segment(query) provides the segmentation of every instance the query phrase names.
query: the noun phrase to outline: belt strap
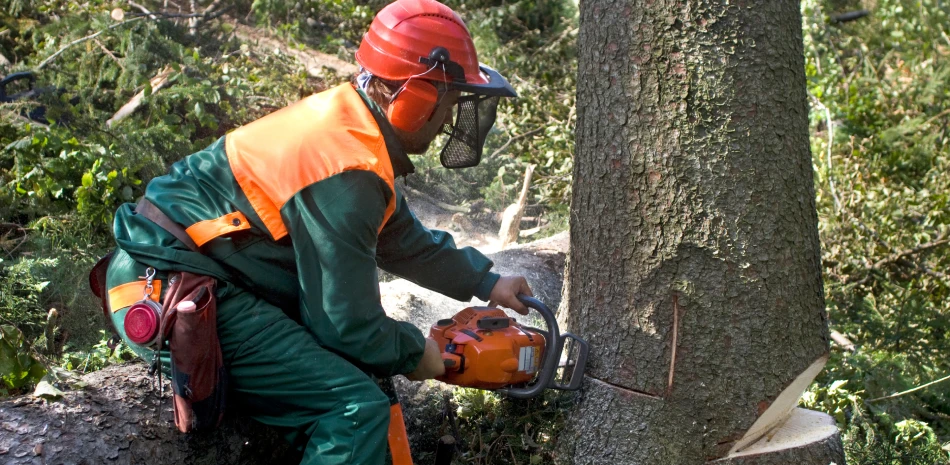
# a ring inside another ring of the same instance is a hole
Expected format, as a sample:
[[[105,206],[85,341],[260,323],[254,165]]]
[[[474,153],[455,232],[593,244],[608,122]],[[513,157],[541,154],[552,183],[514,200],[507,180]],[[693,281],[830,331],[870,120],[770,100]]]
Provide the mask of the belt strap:
[[[190,249],[195,252],[199,252],[199,248],[192,238],[188,235],[183,227],[177,223],[173,221],[153,204],[143,197],[136,206],[135,212],[150,220],[177,238]]]

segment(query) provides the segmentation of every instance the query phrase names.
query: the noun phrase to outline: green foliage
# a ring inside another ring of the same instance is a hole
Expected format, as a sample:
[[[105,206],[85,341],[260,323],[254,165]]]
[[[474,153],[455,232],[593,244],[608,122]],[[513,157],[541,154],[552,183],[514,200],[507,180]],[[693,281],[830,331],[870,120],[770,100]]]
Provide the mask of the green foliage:
[[[579,18],[577,6],[571,1],[524,0],[500,5],[495,2],[446,2],[462,15],[474,37],[481,60],[494,67],[511,82],[520,97],[502,102],[495,129],[486,143],[486,155],[490,155],[510,141],[508,147],[496,156],[515,158],[525,164],[537,164],[533,191],[538,201],[549,206],[568,205],[570,197],[570,178],[573,167],[576,75],[577,71],[576,46]],[[516,181],[524,169],[518,169],[511,179],[505,179],[506,185],[520,184]]]
[[[62,368],[81,375],[87,373],[100,370],[112,364],[121,364],[136,358],[136,353],[123,342],[119,342],[113,350],[108,347],[108,342],[111,337],[104,331],[99,331],[100,341],[87,350],[83,349],[72,350],[66,349],[60,363]]]
[[[46,373],[45,367],[33,356],[32,351],[21,331],[12,325],[0,325],[0,383],[0,393],[7,395],[20,393],[25,388],[40,380]]]
[[[3,104],[0,126],[0,317],[23,330],[25,339],[53,361],[85,370],[103,366],[111,357],[103,355],[98,329],[104,324],[98,302],[88,290],[86,276],[94,261],[114,245],[110,232],[113,213],[120,204],[137,200],[150,178],[165,173],[169,165],[205,146],[234,128],[336,82],[332,75],[325,80],[309,77],[292,57],[236,40],[231,23],[203,21],[193,37],[185,22],[167,18],[154,20],[130,10],[121,21],[109,16],[114,7],[127,8],[126,4],[99,0],[81,3],[66,1],[35,2],[15,0],[0,3],[0,49],[14,64],[3,71],[36,70],[36,89],[47,89],[33,100]],[[106,124],[132,98],[141,98],[141,105],[125,118]],[[27,120],[24,115],[42,107],[49,124]],[[142,2],[155,12],[161,8],[159,3]],[[45,321],[53,307],[60,318]],[[24,80],[13,92],[27,90]],[[127,350],[112,356],[126,357]]]
[[[64,131],[53,131],[26,124],[20,138],[8,144],[0,157],[0,166],[10,166],[0,172],[0,216],[13,219],[30,219],[51,214],[65,214],[74,210],[95,224],[106,224],[111,221],[112,212],[122,203],[132,201],[142,182],[134,175],[142,169],[110,148],[80,140]]]
[[[358,2],[351,0],[310,0],[293,3],[277,0],[254,0],[250,11],[256,15],[258,23],[278,27],[287,37],[316,48],[331,52],[338,49],[346,55],[345,59],[352,59],[352,54],[344,51],[359,44],[362,36],[378,10],[390,2],[381,0],[362,1]]]
[[[22,259],[12,263],[0,261],[0,317],[5,323],[14,325],[26,332],[30,340],[40,335],[43,331],[46,319],[47,313],[43,307],[45,300],[43,295],[50,285],[49,277],[51,270],[58,266],[58,259]]]
[[[573,394],[549,390],[535,399],[525,400],[504,399],[491,392],[477,389],[455,388],[454,393],[457,404],[458,423],[463,444],[462,452],[455,462],[462,464],[530,464],[553,463],[557,437],[573,401]]]
[[[950,336],[950,278],[944,272],[950,264],[950,217],[948,211],[950,140],[950,40],[946,35],[950,6],[940,1],[885,0],[876,2],[869,17],[843,24],[830,23],[831,14],[862,7],[856,1],[804,1],[803,6],[808,90],[812,97],[812,140],[825,273],[826,299],[833,329],[845,334],[859,347],[855,353],[834,350],[830,363],[804,402],[834,415],[845,433],[849,464],[946,463],[950,458],[939,446],[950,439],[950,392],[943,384],[885,399],[880,398],[912,389],[950,374]]]

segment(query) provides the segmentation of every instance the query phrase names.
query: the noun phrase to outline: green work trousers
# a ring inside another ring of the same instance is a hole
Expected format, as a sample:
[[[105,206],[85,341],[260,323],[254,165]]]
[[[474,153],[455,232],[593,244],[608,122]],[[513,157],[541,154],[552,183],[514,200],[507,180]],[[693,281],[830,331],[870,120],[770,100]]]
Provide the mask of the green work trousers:
[[[383,464],[386,457],[390,402],[370,376],[340,356],[320,346],[308,329],[296,322],[281,310],[242,288],[219,280],[217,291],[217,328],[229,380],[228,409],[249,415],[256,420],[285,432],[287,440],[304,452],[302,465]],[[109,288],[142,279],[147,266],[135,261],[120,249],[108,269],[107,284]],[[113,312],[113,320],[126,342],[122,321],[128,307]],[[166,274],[159,270],[156,279],[162,280],[163,290],[167,288]],[[139,355],[150,357],[150,353],[138,347]]]

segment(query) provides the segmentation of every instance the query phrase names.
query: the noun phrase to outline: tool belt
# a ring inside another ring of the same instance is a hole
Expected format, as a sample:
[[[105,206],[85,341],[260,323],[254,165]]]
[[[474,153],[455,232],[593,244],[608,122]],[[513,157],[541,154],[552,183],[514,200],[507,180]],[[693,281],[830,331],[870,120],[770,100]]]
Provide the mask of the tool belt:
[[[156,351],[160,350],[166,341],[170,353],[175,424],[180,431],[185,433],[217,426],[223,418],[226,402],[227,376],[216,328],[216,317],[215,278],[186,272],[174,272],[168,281],[170,285],[164,295],[160,313],[156,318],[159,325],[160,337]],[[145,217],[176,237],[193,251],[199,252],[198,248],[181,226],[170,219],[150,202],[143,198],[136,207],[136,213]],[[93,293],[101,299],[104,314],[114,333],[118,336],[118,331],[113,322],[109,306],[106,284],[106,271],[114,253],[110,253],[97,262],[90,273],[89,282]]]

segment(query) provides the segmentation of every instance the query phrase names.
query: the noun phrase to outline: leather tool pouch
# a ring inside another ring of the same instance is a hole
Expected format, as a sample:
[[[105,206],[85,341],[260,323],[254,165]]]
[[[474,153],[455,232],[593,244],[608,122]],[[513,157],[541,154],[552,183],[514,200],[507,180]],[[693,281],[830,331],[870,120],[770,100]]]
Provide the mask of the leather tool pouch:
[[[165,292],[160,325],[162,340],[167,341],[171,357],[173,401],[176,427],[183,433],[213,428],[221,422],[225,410],[227,386],[227,375],[217,333],[216,318],[215,278],[184,272],[177,272],[169,280],[169,286]],[[172,221],[147,200],[142,199],[136,208],[136,213],[141,214],[178,238],[192,251],[200,253],[197,246],[188,236],[183,228]],[[104,316],[116,335],[117,331],[111,317],[106,286],[106,270],[114,253],[110,253],[95,265],[89,276],[90,287],[95,295],[101,299]],[[187,311],[178,311],[177,306],[184,301],[193,301],[196,307]]]
[[[213,428],[221,422],[225,409],[227,385],[227,375],[216,329],[216,299],[214,294],[215,278],[180,271],[170,285],[164,298],[161,325],[165,340],[169,341],[175,421],[177,428],[184,433]],[[179,310],[178,305],[184,301],[195,302],[192,310]]]

